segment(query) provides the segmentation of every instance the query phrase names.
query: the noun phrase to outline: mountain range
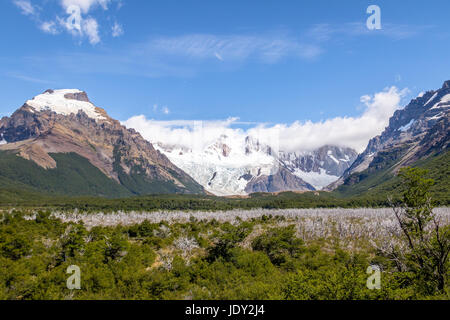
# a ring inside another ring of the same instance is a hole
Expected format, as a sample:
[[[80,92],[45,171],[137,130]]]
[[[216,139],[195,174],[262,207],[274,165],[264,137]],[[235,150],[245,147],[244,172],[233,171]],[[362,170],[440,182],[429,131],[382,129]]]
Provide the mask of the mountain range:
[[[178,145],[168,145],[161,143],[156,143],[156,148],[166,155],[171,161],[190,175],[211,193],[222,196],[235,195],[244,195],[257,192],[306,191],[319,190],[338,179],[351,165],[358,155],[354,149],[331,146],[324,146],[314,151],[285,152],[276,150],[272,147],[263,144],[253,137],[249,136],[243,137],[230,137],[223,134],[218,140],[200,150],[196,150]]]
[[[42,193],[75,196],[127,197],[135,195],[170,193],[197,194],[211,194],[221,196],[245,195],[257,192],[308,191],[325,190],[344,195],[355,195],[394,187],[396,174],[400,167],[411,165],[429,166],[439,171],[438,180],[448,181],[449,110],[450,104],[450,81],[446,81],[440,89],[423,93],[409,103],[406,107],[395,112],[382,134],[370,140],[365,151],[358,155],[356,151],[348,147],[325,145],[315,150],[287,152],[262,143],[256,137],[248,136],[236,138],[224,135],[202,148],[191,148],[180,145],[170,145],[157,141],[149,142],[133,129],[128,129],[92,103],[85,92],[76,89],[48,90],[28,101],[10,116],[0,119],[0,188],[23,190]]]

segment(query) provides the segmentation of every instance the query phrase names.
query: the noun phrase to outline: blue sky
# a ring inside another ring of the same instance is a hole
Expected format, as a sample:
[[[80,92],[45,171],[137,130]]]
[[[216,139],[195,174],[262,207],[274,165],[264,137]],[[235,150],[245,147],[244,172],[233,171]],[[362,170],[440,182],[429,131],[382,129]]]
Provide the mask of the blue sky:
[[[438,89],[450,76],[450,64],[448,60],[450,45],[449,0],[421,1],[363,1],[359,0],[337,1],[234,1],[188,0],[184,1],[88,0],[5,0],[0,3],[0,31],[1,43],[0,58],[1,116],[12,112],[33,96],[49,88],[78,88],[86,91],[95,104],[105,108],[112,117],[123,121],[137,115],[156,120],[210,120],[237,117],[241,123],[275,123],[290,124],[296,121],[318,121],[340,117],[359,117],[366,107],[360,98],[394,86],[400,90],[408,88],[401,96],[402,104],[424,90]],[[381,7],[382,30],[369,30],[365,27],[368,16],[365,10],[371,3]],[[67,9],[73,4],[80,6],[82,31],[67,29]]]

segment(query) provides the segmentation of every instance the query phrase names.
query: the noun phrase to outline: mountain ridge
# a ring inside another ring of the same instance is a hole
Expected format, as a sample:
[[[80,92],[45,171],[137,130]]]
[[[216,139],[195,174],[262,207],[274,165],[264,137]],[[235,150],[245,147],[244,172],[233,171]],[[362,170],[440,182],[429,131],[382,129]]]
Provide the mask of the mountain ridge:
[[[395,175],[400,168],[411,165],[430,156],[448,151],[450,138],[450,81],[445,81],[440,89],[429,91],[420,95],[414,99],[404,108],[396,111],[389,121],[388,127],[379,135],[370,140],[366,149],[358,157],[349,169],[347,169],[339,180],[329,185],[326,190],[335,190],[339,191],[341,186],[355,185],[373,175],[378,173],[388,168],[391,177]]]

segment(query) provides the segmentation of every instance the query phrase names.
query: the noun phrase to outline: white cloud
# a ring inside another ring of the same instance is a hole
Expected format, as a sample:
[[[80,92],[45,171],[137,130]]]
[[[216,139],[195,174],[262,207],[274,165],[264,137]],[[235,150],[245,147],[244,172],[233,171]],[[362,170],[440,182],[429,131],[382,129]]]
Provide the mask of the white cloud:
[[[165,115],[171,114],[170,113],[170,109],[166,106],[158,106],[158,104],[154,104],[152,108],[153,112],[156,113],[161,113]]]
[[[169,108],[166,106],[162,108],[162,112],[166,115],[168,115],[170,112]]]
[[[221,135],[225,134],[231,137],[241,136],[244,135],[244,131],[238,128],[231,128],[230,126],[237,121],[237,117],[221,121],[198,121],[184,120],[162,121],[148,119],[143,115],[137,115],[121,123],[129,128],[133,128],[142,134],[144,138],[153,143],[160,142],[171,145],[180,145],[190,147],[194,144],[200,143],[205,146],[216,141]]]
[[[120,24],[119,25],[116,21],[112,28],[112,36],[114,37],[118,37],[124,34],[123,28]]]
[[[22,14],[27,15],[36,15],[37,13],[37,9],[32,5],[30,1],[26,0],[14,0],[13,3],[21,10]]]
[[[380,134],[388,124],[390,118],[396,110],[400,108],[401,99],[410,91],[406,89],[400,90],[395,87],[390,87],[378,93],[361,97],[361,101],[365,106],[364,112],[358,117],[338,117],[318,122],[307,121],[305,122],[297,121],[291,124],[278,124],[270,126],[261,124],[246,130],[232,126],[237,124],[237,118],[232,118],[222,121],[189,121],[185,120],[171,121],[161,121],[149,119],[142,115],[132,117],[122,123],[126,126],[137,130],[150,142],[161,142],[167,144],[175,144],[190,147],[200,139],[203,146],[213,143],[222,135],[243,137],[249,135],[255,137],[264,143],[273,144],[273,136],[279,137],[277,148],[284,151],[302,151],[313,150],[325,145],[334,145],[354,148],[357,152],[362,152],[370,139]]]
[[[297,121],[290,125],[279,124],[269,128],[264,127],[262,131],[269,136],[274,132],[279,132],[280,136],[280,148],[283,150],[293,151],[298,150],[312,150],[326,144],[351,147],[359,152],[363,151],[367,144],[369,139],[381,133],[388,124],[389,118],[393,115],[394,111],[400,108],[401,99],[409,92],[405,89],[401,91],[394,86],[372,96],[365,96],[361,97],[361,102],[365,104],[366,108],[363,114],[358,117],[338,117],[319,122],[314,122],[310,121],[302,122]]]
[[[87,18],[82,21],[82,32],[87,35],[88,38],[90,43],[94,45],[100,42],[100,38],[98,30],[98,25],[97,21],[93,18]]]
[[[94,45],[100,42],[99,25],[96,19],[91,17],[90,16],[86,18],[82,16],[82,11],[88,12],[91,5],[97,2],[93,1],[68,0],[63,0],[63,6],[66,10],[67,17],[62,19],[58,17],[57,19],[60,25],[68,32],[75,36],[83,37],[87,37],[90,43]]]
[[[61,5],[66,9],[70,7],[71,6],[77,6],[81,9],[83,13],[87,14],[90,10],[92,7],[99,6],[104,10],[108,10],[108,4],[112,1],[110,0],[61,0]]]
[[[52,34],[54,35],[59,33],[57,25],[54,21],[46,21],[41,23],[40,28],[43,31],[47,33]]]
[[[56,0],[64,11],[63,16],[56,16],[52,19],[42,19],[41,14],[45,13],[49,10],[35,6],[28,0],[13,0],[13,3],[20,9],[22,13],[31,17],[37,24],[40,30],[46,33],[54,35],[58,34],[62,31],[66,31],[76,37],[81,38],[86,38],[93,46],[101,41],[99,29],[100,25],[97,19],[90,14],[96,7],[104,10],[108,10],[108,6],[114,1],[118,3],[118,9],[122,4],[121,0]],[[116,22],[112,28],[112,34],[114,38],[123,34],[123,28]],[[43,5],[48,3],[44,0]]]

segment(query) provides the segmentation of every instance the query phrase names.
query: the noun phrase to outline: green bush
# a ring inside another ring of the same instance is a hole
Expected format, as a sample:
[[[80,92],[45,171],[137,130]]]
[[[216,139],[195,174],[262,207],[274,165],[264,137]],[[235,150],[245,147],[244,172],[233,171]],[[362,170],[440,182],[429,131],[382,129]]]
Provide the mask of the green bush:
[[[264,234],[258,237],[253,241],[252,246],[253,250],[262,251],[267,255],[272,263],[279,266],[287,262],[291,258],[297,257],[302,250],[304,244],[303,241],[295,236],[295,226],[288,226],[290,227],[278,228],[274,228],[269,230]]]

